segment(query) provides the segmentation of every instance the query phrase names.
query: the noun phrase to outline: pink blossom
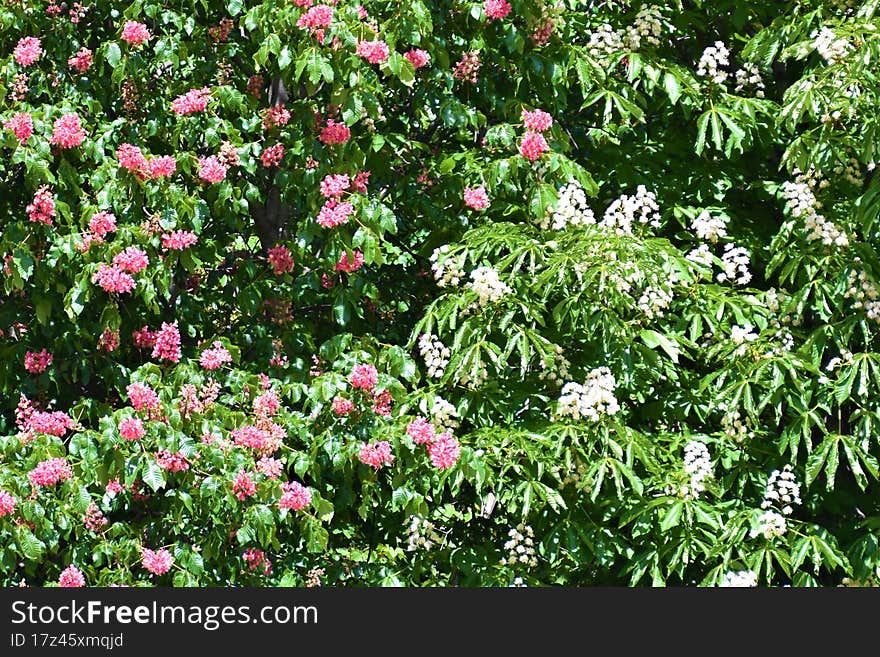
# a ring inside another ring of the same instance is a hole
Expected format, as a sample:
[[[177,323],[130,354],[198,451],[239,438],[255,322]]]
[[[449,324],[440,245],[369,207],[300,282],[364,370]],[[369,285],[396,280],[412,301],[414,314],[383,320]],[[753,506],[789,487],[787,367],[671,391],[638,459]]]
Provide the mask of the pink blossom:
[[[359,452],[359,460],[363,463],[372,467],[377,470],[384,465],[390,465],[394,459],[390,444],[386,441],[376,441],[370,444],[362,443]]]
[[[320,194],[326,198],[340,198],[350,186],[351,182],[349,176],[344,174],[330,174],[325,176],[320,185]]]
[[[411,49],[403,55],[413,66],[416,69],[426,66],[430,63],[430,56],[428,52],[422,49]]]
[[[152,354],[152,358],[156,358],[176,363],[181,359],[181,339],[177,324],[176,322],[170,324],[163,322],[161,328],[158,332]]]
[[[406,429],[406,433],[411,437],[416,444],[428,444],[434,440],[436,433],[436,428],[424,418],[419,415],[414,421],[410,422]]]
[[[531,112],[527,110],[523,109],[521,113],[525,128],[532,131],[543,132],[549,129],[553,125],[553,120],[550,114],[539,109]]]
[[[521,155],[531,161],[535,161],[542,157],[543,153],[550,151],[549,146],[541,133],[529,129],[524,135],[520,143],[519,150]]]
[[[154,390],[149,386],[140,382],[135,382],[126,387],[126,393],[133,408],[137,411],[148,409],[152,410],[158,407],[160,402],[158,396]]]
[[[467,206],[475,210],[483,210],[489,206],[489,199],[485,187],[481,186],[473,188],[467,187],[464,191],[464,201]]]
[[[140,148],[127,143],[123,143],[117,148],[116,155],[121,167],[133,172],[139,172],[147,167],[147,161]]]
[[[198,161],[198,174],[201,179],[211,183],[218,183],[225,179],[228,170],[227,166],[220,161],[215,155],[208,157],[201,157]]]
[[[312,498],[311,492],[308,488],[297,482],[286,482],[281,484],[283,493],[278,503],[279,509],[284,509],[298,511],[306,508],[311,504]]]
[[[143,326],[142,328],[133,332],[133,340],[136,347],[152,349],[155,344],[156,338],[156,332],[150,330],[147,326]]]
[[[333,7],[321,4],[312,7],[297,20],[297,27],[304,29],[308,29],[313,32],[318,28],[331,26],[333,14]]]
[[[262,121],[262,126],[266,131],[274,127],[280,127],[284,126],[289,122],[291,115],[289,111],[282,104],[271,107],[265,110]]]
[[[303,8],[307,8],[312,6],[313,4],[313,0],[294,0],[294,4],[299,7]]]
[[[391,406],[393,399],[389,390],[383,389],[374,395],[372,410],[379,415],[386,417],[390,416],[391,412]]]
[[[142,167],[143,170],[150,179],[157,179],[163,177],[169,177],[175,173],[176,169],[176,159],[172,156],[166,155],[152,158]]]
[[[0,490],[0,517],[12,514],[14,512],[17,502],[15,498],[8,492],[4,490]]]
[[[19,40],[13,52],[16,62],[22,66],[28,67],[37,61],[43,53],[43,51],[40,39],[35,37],[24,37]]]
[[[136,47],[148,41],[151,37],[146,25],[135,21],[126,21],[121,35],[122,40],[132,46]]]
[[[105,493],[112,497],[121,492],[125,487],[120,483],[118,478],[114,478],[113,480],[109,480],[105,487]]]
[[[179,96],[172,101],[171,110],[180,115],[186,115],[197,112],[204,111],[207,107],[210,98],[211,90],[207,86],[200,89],[193,89]]]
[[[128,293],[132,291],[136,285],[134,278],[120,267],[116,265],[109,266],[101,262],[91,281],[101,286],[107,293]]]
[[[271,479],[277,479],[281,476],[282,470],[282,464],[280,460],[267,456],[263,456],[256,463],[257,470],[262,474]]]
[[[63,148],[72,148],[81,145],[86,136],[85,130],[81,127],[80,118],[77,113],[68,113],[55,120],[53,126],[53,133],[50,139],[50,144],[57,145]]]
[[[267,432],[253,425],[245,425],[231,432],[236,445],[247,447],[256,451],[265,451],[269,442],[270,437]]]
[[[89,531],[96,532],[100,531],[103,526],[107,525],[108,521],[98,506],[93,502],[87,508],[84,518],[84,525]]]
[[[75,424],[73,420],[65,413],[61,411],[48,412],[40,411],[35,411],[30,416],[25,423],[27,431],[34,433],[41,433],[60,437],[64,435],[68,429],[74,428]]]
[[[173,250],[183,250],[191,246],[197,242],[198,238],[195,233],[190,231],[178,230],[171,233],[162,234],[162,242],[163,248]]]
[[[357,43],[356,54],[361,57],[365,58],[370,64],[377,64],[385,61],[389,56],[389,47],[384,41],[380,40],[366,41],[360,39]]]
[[[52,225],[52,220],[56,215],[56,210],[54,198],[51,188],[47,185],[43,185],[37,189],[32,202],[25,208],[31,222],[40,222],[48,225]]]
[[[351,400],[336,396],[332,402],[332,408],[334,413],[338,416],[346,416],[354,410],[354,405]]]
[[[156,551],[146,548],[142,548],[141,553],[142,564],[145,570],[155,575],[161,575],[167,573],[170,569],[174,560],[168,549],[161,549]]]
[[[248,571],[255,571],[262,566],[263,574],[267,576],[271,574],[272,570],[271,560],[267,558],[263,550],[255,548],[247,548],[242,556],[248,566]]]
[[[317,219],[317,223],[323,227],[328,228],[332,228],[347,222],[349,218],[354,212],[354,207],[349,201],[341,202],[334,199],[330,199],[324,203],[319,213]]]
[[[24,367],[29,373],[36,374],[44,372],[52,363],[53,359],[53,355],[44,348],[39,352],[26,352],[24,360]]]
[[[271,389],[256,397],[253,402],[253,407],[255,415],[264,418],[274,416],[279,412],[281,405],[280,399],[275,391]]]
[[[26,112],[18,112],[3,123],[4,128],[11,130],[21,145],[25,145],[34,132],[34,128],[32,118],[30,114]]]
[[[373,389],[378,381],[378,373],[375,367],[369,364],[359,364],[354,366],[352,371],[349,377],[349,381],[354,388],[369,391]]]
[[[133,274],[141,271],[147,267],[149,263],[149,259],[146,252],[136,247],[131,246],[114,256],[112,264]]]
[[[89,227],[98,238],[102,239],[110,232],[117,231],[116,217],[111,213],[105,211],[101,211],[92,215],[89,222]]]
[[[232,487],[233,493],[240,501],[244,501],[248,497],[255,496],[257,491],[256,484],[251,477],[250,474],[240,469],[235,479]]]
[[[367,184],[369,180],[371,173],[370,171],[361,171],[357,174],[356,174],[352,181],[352,185],[355,190],[360,193],[367,193]]]
[[[279,275],[286,273],[292,272],[294,268],[294,262],[290,251],[285,245],[278,245],[269,249],[267,258],[268,262],[272,265],[274,274]]]
[[[347,252],[344,251],[334,268],[337,271],[342,271],[348,273],[352,273],[361,268],[364,262],[364,255],[360,251],[354,250],[352,253],[353,259],[349,261]]]
[[[111,329],[109,327],[104,329],[100,337],[97,345],[99,349],[109,352],[115,351],[119,345],[119,331]]]
[[[82,47],[76,54],[68,59],[68,66],[80,73],[83,73],[89,70],[93,62],[93,53],[89,48]]]
[[[511,11],[511,6],[507,0],[485,0],[484,9],[486,17],[490,20],[505,18]]]
[[[203,368],[207,370],[214,370],[218,369],[225,364],[231,362],[231,356],[227,349],[222,344],[220,341],[215,341],[212,348],[205,349],[200,356],[200,363]]]
[[[74,565],[70,565],[60,573],[58,583],[59,587],[70,587],[75,588],[80,587],[84,587],[86,583],[85,578],[81,571]]]
[[[332,119],[328,119],[319,136],[319,140],[326,145],[338,145],[346,143],[350,139],[351,133],[349,128],[343,123],[338,123]]]
[[[166,449],[155,454],[155,458],[158,465],[164,470],[174,473],[188,470],[190,465],[185,456],[181,453],[173,453]]]
[[[460,456],[460,445],[457,439],[448,432],[444,432],[435,438],[428,446],[428,451],[431,462],[434,467],[442,470],[450,467],[456,463]]]
[[[284,154],[284,145],[279,143],[265,149],[261,155],[261,160],[263,167],[270,168],[278,166],[282,161]]]
[[[125,440],[130,441],[134,441],[143,438],[146,432],[141,419],[137,418],[126,418],[120,422],[119,427],[120,436]]]
[[[69,479],[73,476],[72,469],[64,458],[51,458],[40,462],[33,470],[28,473],[28,477],[34,487],[41,487],[50,486]]]

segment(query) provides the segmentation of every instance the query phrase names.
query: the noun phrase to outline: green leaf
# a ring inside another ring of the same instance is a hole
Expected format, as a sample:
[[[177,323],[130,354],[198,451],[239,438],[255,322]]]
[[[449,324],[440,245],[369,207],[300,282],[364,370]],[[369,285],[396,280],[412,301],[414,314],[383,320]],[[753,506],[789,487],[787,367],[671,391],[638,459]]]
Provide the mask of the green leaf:
[[[166,483],[165,475],[164,471],[153,458],[148,458],[143,468],[142,480],[155,492],[164,487]]]
[[[120,47],[115,41],[112,41],[107,44],[106,51],[106,60],[111,67],[115,69],[121,60],[122,54]]]

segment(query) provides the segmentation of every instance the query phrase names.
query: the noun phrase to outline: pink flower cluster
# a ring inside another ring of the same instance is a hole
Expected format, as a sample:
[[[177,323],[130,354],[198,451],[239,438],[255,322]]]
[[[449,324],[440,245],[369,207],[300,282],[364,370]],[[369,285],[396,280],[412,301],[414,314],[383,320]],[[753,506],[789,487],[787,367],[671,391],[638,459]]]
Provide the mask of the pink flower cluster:
[[[334,269],[337,271],[342,271],[348,273],[352,273],[360,269],[364,262],[364,254],[355,249],[352,253],[353,258],[349,262],[348,253],[344,251]]]
[[[531,130],[539,132],[544,132],[550,129],[553,123],[552,115],[540,109],[532,111],[522,109],[521,115],[524,125],[527,130]]]
[[[89,48],[82,47],[76,54],[68,59],[68,66],[80,73],[83,73],[89,70],[93,62],[93,53]]]
[[[203,368],[207,370],[214,370],[218,369],[225,364],[231,362],[231,356],[229,352],[220,341],[214,341],[212,347],[204,350],[200,356],[200,363]]]
[[[152,157],[146,162],[145,167],[141,170],[141,174],[150,179],[156,179],[173,175],[176,170],[176,160],[173,156],[167,155]]]
[[[284,144],[279,143],[265,149],[261,155],[261,162],[264,168],[270,168],[279,166],[284,156]]]
[[[147,326],[143,326],[141,329],[133,331],[133,339],[135,346],[139,348],[152,349],[155,344],[156,338],[156,332],[150,330]]]
[[[351,182],[349,176],[345,174],[329,174],[320,182],[320,194],[326,198],[340,198],[350,186]]]
[[[272,570],[272,562],[265,554],[263,550],[256,548],[247,548],[243,554],[243,558],[247,564],[248,570],[255,571],[262,566],[263,574],[267,576],[271,574]]]
[[[328,119],[326,124],[322,129],[319,136],[319,140],[326,145],[338,145],[346,143],[350,139],[351,133],[349,128],[343,123],[336,122],[332,119]]]
[[[394,460],[390,444],[386,441],[376,441],[370,444],[362,443],[358,455],[360,461],[365,464],[372,467],[377,470],[384,465],[390,465]]]
[[[51,458],[40,462],[33,470],[28,473],[28,477],[32,485],[36,487],[41,487],[50,486],[69,479],[73,476],[72,470],[70,466],[64,458]]]
[[[369,364],[359,364],[354,366],[349,378],[349,383],[356,389],[360,389],[366,391],[370,391],[378,384],[378,373],[375,367]]]
[[[168,550],[163,548],[157,551],[147,548],[142,548],[141,553],[142,564],[145,570],[155,575],[163,575],[169,571],[173,563],[174,559]]]
[[[62,411],[47,412],[43,411],[34,411],[29,416],[24,424],[25,431],[31,434],[35,434],[40,433],[60,437],[64,435],[68,429],[74,428],[75,424],[71,417]]]
[[[507,0],[485,0],[484,7],[484,11],[486,16],[489,20],[500,19],[507,17],[511,10],[511,6]]]
[[[330,228],[346,223],[354,212],[354,208],[351,202],[334,199],[330,199],[324,203],[319,213],[317,219],[317,223],[323,227]]]
[[[211,90],[207,86],[200,89],[193,89],[179,96],[172,101],[171,106],[172,111],[180,115],[186,115],[206,110],[211,94]]]
[[[101,530],[101,528],[107,525],[108,521],[96,503],[91,503],[87,509],[84,518],[84,526],[90,531],[97,532]]]
[[[248,497],[255,496],[257,491],[256,484],[248,473],[243,470],[240,470],[235,479],[232,487],[233,493],[240,501],[244,501]]]
[[[104,211],[99,211],[92,215],[89,221],[89,225],[90,229],[94,234],[98,241],[103,241],[107,234],[117,230],[116,216],[111,213]]]
[[[280,104],[267,109],[264,112],[262,120],[262,125],[263,129],[268,130],[274,127],[281,127],[286,125],[289,121],[291,117],[289,110],[287,110],[283,104]]]
[[[236,445],[249,448],[258,452],[271,453],[274,446],[269,432],[254,425],[249,424],[236,429],[232,431],[232,436]]]
[[[274,390],[270,389],[264,393],[257,396],[253,401],[253,408],[255,415],[264,418],[272,417],[279,412],[281,405],[281,401],[277,393]]]
[[[37,189],[32,202],[25,208],[31,222],[40,222],[48,225],[52,225],[52,220],[56,215],[56,210],[54,198],[51,188],[47,185],[43,185]]]
[[[120,436],[125,440],[132,441],[138,440],[144,437],[146,433],[142,420],[138,418],[126,418],[120,422],[119,427]]]
[[[53,355],[44,348],[39,352],[26,352],[24,359],[24,366],[27,371],[32,374],[38,374],[43,372],[50,366],[53,361]]]
[[[312,7],[297,20],[297,27],[310,30],[311,33],[317,36],[319,42],[323,42],[324,36],[324,31],[322,28],[330,27],[333,16],[333,7],[322,4]]]
[[[256,463],[257,470],[265,476],[271,479],[277,479],[281,476],[282,470],[282,464],[280,460],[267,456],[262,456]]]
[[[10,515],[14,512],[17,502],[15,498],[8,492],[4,490],[0,490],[0,517]]]
[[[391,406],[393,399],[389,390],[384,389],[377,392],[374,396],[372,410],[379,415],[386,417],[391,416]]]
[[[155,391],[148,385],[139,382],[135,382],[126,387],[126,392],[133,408],[137,411],[154,409],[158,407],[160,403],[159,398]]]
[[[147,161],[140,148],[127,143],[123,143],[117,148],[116,153],[117,159],[121,167],[132,172],[140,172],[146,168]]]
[[[124,485],[119,482],[118,478],[114,478],[113,480],[109,480],[105,487],[105,492],[112,497],[124,490]]]
[[[157,463],[162,469],[173,473],[177,472],[186,471],[190,468],[190,464],[182,453],[173,453],[166,449],[155,454],[155,458]]]
[[[117,149],[116,154],[121,167],[134,173],[141,179],[155,179],[172,176],[176,169],[176,159],[172,156],[168,155],[152,157],[148,160],[144,155],[140,148],[123,142]]]
[[[128,293],[132,291],[136,285],[134,278],[127,272],[117,265],[109,265],[101,263],[92,278],[92,282],[97,284],[108,293]]]
[[[183,250],[195,244],[198,240],[196,234],[190,231],[177,230],[170,233],[166,233],[162,235],[162,242],[163,248],[171,250]]]
[[[208,157],[200,157],[198,160],[198,176],[202,179],[210,183],[218,183],[225,179],[228,168],[217,156],[210,156]]]
[[[59,577],[58,584],[59,587],[72,588],[84,587],[86,583],[85,578],[81,571],[74,565],[70,565],[62,571]]]
[[[54,121],[52,135],[50,139],[50,144],[57,145],[62,148],[72,148],[81,145],[86,136],[86,131],[82,128],[80,118],[77,113],[67,113]]]
[[[3,123],[4,128],[11,130],[20,144],[25,145],[32,134],[33,136],[34,128],[32,118],[30,114],[26,112],[18,112]]]
[[[161,328],[156,335],[156,341],[152,353],[152,358],[156,358],[176,363],[181,359],[181,339],[178,327],[176,322],[170,324],[163,321]]]
[[[354,410],[354,404],[351,400],[336,396],[332,402],[332,408],[334,413],[338,416],[346,416]]]
[[[278,508],[283,509],[297,511],[307,508],[312,503],[312,494],[310,490],[298,482],[285,482],[281,484],[283,493],[278,503]]]
[[[107,352],[113,352],[119,347],[119,331],[108,327],[107,326],[102,333],[98,341],[97,346],[99,349]]]
[[[550,148],[545,138],[541,133],[547,130],[552,126],[553,120],[549,114],[541,110],[529,111],[523,110],[521,114],[526,131],[521,140],[519,147],[520,155],[533,162],[541,158]]]
[[[383,62],[388,59],[390,53],[388,45],[383,40],[374,40],[372,41],[358,40],[356,50],[356,55],[365,58],[370,64],[377,64]]]
[[[122,40],[132,46],[136,47],[141,45],[149,40],[151,36],[146,25],[138,22],[129,20],[124,24],[121,36]]]
[[[424,418],[419,416],[407,426],[406,432],[416,444],[426,445],[431,462],[434,467],[442,470],[454,465],[460,457],[460,445],[457,439],[449,432],[438,434],[435,426]]]
[[[35,37],[24,37],[19,40],[13,52],[14,57],[17,63],[26,67],[31,65],[37,61],[43,53],[43,51],[40,39]]]
[[[404,56],[413,66],[416,69],[426,66],[430,63],[430,56],[428,52],[422,49],[411,49],[404,54]]]
[[[433,441],[436,435],[436,429],[434,425],[429,422],[423,417],[419,416],[407,425],[406,432],[413,440],[417,444],[428,444]]]
[[[277,245],[268,250],[267,260],[272,265],[274,274],[279,275],[286,273],[292,272],[294,268],[294,261],[290,250],[285,245]]]
[[[149,259],[146,252],[136,247],[130,246],[114,256],[113,261],[113,265],[118,267],[133,274],[138,273],[147,267],[149,263]]]
[[[489,206],[489,198],[484,186],[480,186],[473,188],[467,187],[464,191],[464,201],[467,206],[475,210],[483,210]]]

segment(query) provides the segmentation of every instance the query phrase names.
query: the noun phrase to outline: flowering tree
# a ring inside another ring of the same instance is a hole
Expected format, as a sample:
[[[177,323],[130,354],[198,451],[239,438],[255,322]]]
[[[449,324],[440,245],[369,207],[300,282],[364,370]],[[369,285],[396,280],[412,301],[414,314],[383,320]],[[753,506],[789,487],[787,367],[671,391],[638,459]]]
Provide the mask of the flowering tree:
[[[874,251],[880,195],[877,176],[877,0],[764,2],[604,3],[489,0],[482,2],[201,2],[172,7],[146,0],[127,5],[14,1],[0,7],[0,257],[3,261],[0,323],[0,573],[3,583],[72,586],[122,584],[717,585],[873,583],[878,574],[878,475],[880,264]]]

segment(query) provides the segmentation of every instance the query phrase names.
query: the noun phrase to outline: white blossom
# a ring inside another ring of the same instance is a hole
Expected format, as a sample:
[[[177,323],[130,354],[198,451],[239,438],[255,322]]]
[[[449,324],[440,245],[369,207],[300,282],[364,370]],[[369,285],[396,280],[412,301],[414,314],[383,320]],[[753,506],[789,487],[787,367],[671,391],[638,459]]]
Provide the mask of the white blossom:
[[[497,302],[512,291],[510,287],[499,279],[498,273],[494,268],[483,266],[472,271],[470,275],[471,282],[467,284],[467,287],[477,294],[480,305]]]
[[[718,242],[719,238],[727,237],[727,219],[722,217],[713,217],[708,210],[703,210],[699,215],[692,220],[691,227],[699,239],[707,240],[714,244]]]
[[[757,65],[751,62],[746,62],[743,67],[735,72],[735,92],[739,93],[748,88],[752,88],[755,90],[754,95],[759,98],[765,97],[765,85],[759,71]]]
[[[758,527],[754,529],[750,530],[750,537],[764,536],[767,540],[777,537],[783,536],[787,531],[787,522],[784,516],[772,510],[766,510],[758,518]]]
[[[663,19],[661,7],[655,5],[646,5],[641,8],[635,18],[633,24],[626,29],[626,46],[632,50],[638,50],[644,45],[656,48],[660,46],[666,30]]]
[[[750,282],[752,276],[749,270],[750,258],[748,251],[743,247],[737,247],[732,244],[726,244],[724,253],[721,258],[723,271],[716,276],[716,280],[721,283],[730,281],[738,285],[745,285]]]
[[[623,195],[611,203],[605,211],[601,226],[613,229],[619,235],[631,235],[633,224],[649,225],[653,227],[660,227],[659,207],[654,192],[647,191],[645,185],[639,185],[634,196]]]
[[[724,575],[718,587],[757,587],[757,576],[753,571],[747,570],[741,571],[727,571]]]
[[[594,31],[589,33],[589,39],[586,45],[587,53],[595,59],[602,59],[621,51],[623,48],[623,39],[620,33],[616,31],[608,24],[602,24]]]
[[[687,443],[684,449],[684,470],[691,477],[684,498],[689,499],[698,499],[701,492],[705,490],[704,480],[713,476],[710,455],[708,449],[704,443],[692,440]]]
[[[832,30],[824,25],[820,30],[812,32],[811,36],[814,40],[814,44],[817,51],[827,64],[833,65],[840,63],[845,59],[853,48],[845,38],[839,38]]]
[[[716,41],[713,45],[706,48],[702,54],[697,65],[697,75],[703,77],[707,77],[717,84],[722,84],[727,80],[729,73],[722,68],[729,66],[729,51],[721,41]]]
[[[598,421],[602,415],[614,415],[621,409],[614,394],[616,386],[616,381],[609,368],[600,366],[589,373],[584,384],[569,382],[563,386],[558,403],[559,408],[556,414],[559,417],[568,416],[575,420],[584,418],[594,421]]]
[[[501,559],[501,565],[508,565],[510,566],[519,565],[531,567],[536,567],[538,563],[535,548],[534,535],[532,527],[521,523],[515,528],[511,528],[508,533],[509,540],[505,542],[504,549],[507,553],[507,556]]]
[[[430,258],[432,265],[432,270],[435,279],[439,287],[455,286],[459,285],[464,276],[463,268],[466,255],[462,254],[455,256],[447,256],[450,249],[449,245],[444,245],[434,250]]]
[[[540,220],[539,224],[542,229],[564,230],[567,226],[578,226],[592,224],[596,222],[593,211],[587,204],[586,194],[580,184],[573,180],[569,184],[562,186],[558,192],[558,199],[554,207],[548,210],[548,214]]]
[[[774,470],[769,476],[765,491],[764,500],[761,505],[762,510],[774,506],[780,507],[783,515],[789,515],[793,512],[792,505],[801,505],[800,488],[792,471],[792,465],[786,465],[782,471]]]
[[[442,377],[451,355],[450,349],[443,344],[436,335],[430,334],[423,334],[419,336],[418,344],[419,350],[427,368],[429,378],[438,378]]]

